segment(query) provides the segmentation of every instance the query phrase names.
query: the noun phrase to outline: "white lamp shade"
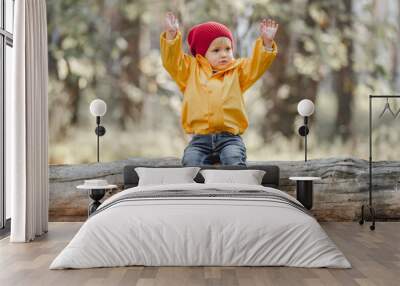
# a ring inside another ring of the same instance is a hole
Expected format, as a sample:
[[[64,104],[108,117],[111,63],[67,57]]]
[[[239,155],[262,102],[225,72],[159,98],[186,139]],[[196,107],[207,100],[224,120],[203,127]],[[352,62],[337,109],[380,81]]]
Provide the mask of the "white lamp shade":
[[[107,110],[107,106],[105,102],[103,100],[99,99],[96,99],[92,101],[90,105],[90,111],[93,116],[104,116]]]
[[[299,114],[304,117],[312,115],[314,112],[314,105],[312,101],[307,99],[302,99],[298,104],[297,109]]]

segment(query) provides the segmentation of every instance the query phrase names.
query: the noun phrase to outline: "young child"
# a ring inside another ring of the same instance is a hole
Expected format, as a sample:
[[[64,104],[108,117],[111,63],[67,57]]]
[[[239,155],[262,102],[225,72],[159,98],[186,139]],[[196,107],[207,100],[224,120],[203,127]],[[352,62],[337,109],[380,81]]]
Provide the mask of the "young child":
[[[243,93],[260,78],[273,61],[277,54],[277,46],[273,40],[279,25],[271,20],[263,20],[260,24],[260,36],[256,41],[251,58],[244,58],[234,59],[233,55],[234,47],[234,40],[231,32],[225,25],[215,22],[207,22],[192,27],[188,35],[188,39],[191,55],[185,54],[182,49],[182,38],[177,19],[170,11],[165,18],[165,30],[160,37],[161,54],[163,65],[177,84],[184,95],[182,109],[181,122],[185,132],[192,135],[192,139],[185,149],[182,164],[186,166],[195,166],[212,164],[211,158],[218,153],[221,164],[226,165],[246,165],[246,148],[240,135],[248,128],[248,119],[246,114]]]

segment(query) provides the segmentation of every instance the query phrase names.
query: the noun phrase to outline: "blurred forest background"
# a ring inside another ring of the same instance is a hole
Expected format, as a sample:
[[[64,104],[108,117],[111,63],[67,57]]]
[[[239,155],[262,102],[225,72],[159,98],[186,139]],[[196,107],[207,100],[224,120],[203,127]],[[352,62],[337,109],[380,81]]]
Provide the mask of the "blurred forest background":
[[[303,121],[297,112],[297,103],[306,97],[315,103],[316,110],[311,118],[308,154],[309,159],[350,156],[368,159],[368,94],[394,94],[400,90],[400,11],[399,0],[251,0],[233,1],[215,0],[139,1],[117,0],[58,0],[47,2],[49,55],[49,92],[50,164],[76,164],[96,161],[95,118],[89,113],[89,103],[96,98],[104,99],[109,108],[101,121],[107,131],[101,139],[101,161],[110,161],[136,157],[180,157],[189,139],[183,132],[180,125],[181,94],[161,64],[159,48],[159,36],[166,11],[172,11],[178,16],[187,52],[186,35],[192,25],[211,20],[222,22],[232,29],[237,42],[236,57],[247,57],[251,52],[254,41],[258,35],[258,24],[264,18],[273,18],[281,24],[276,38],[280,52],[270,70],[245,94],[250,125],[243,137],[248,148],[248,160],[300,160],[304,159],[303,140],[296,131]],[[387,100],[376,100],[374,104],[374,160],[400,160],[400,131],[398,124],[400,116],[395,120],[387,114],[379,119],[379,115]],[[388,100],[395,113],[400,107],[400,101]]]

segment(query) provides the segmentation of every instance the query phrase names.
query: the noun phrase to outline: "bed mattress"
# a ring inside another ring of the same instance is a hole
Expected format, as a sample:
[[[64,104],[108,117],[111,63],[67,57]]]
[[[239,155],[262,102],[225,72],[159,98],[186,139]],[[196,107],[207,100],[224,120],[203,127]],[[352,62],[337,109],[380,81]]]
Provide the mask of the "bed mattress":
[[[294,198],[277,189],[255,185],[227,184],[194,184],[139,186],[125,190],[104,201],[98,209],[82,226],[75,236],[50,265],[50,269],[109,267],[136,265],[153,266],[277,266],[351,268],[350,264],[312,215]]]

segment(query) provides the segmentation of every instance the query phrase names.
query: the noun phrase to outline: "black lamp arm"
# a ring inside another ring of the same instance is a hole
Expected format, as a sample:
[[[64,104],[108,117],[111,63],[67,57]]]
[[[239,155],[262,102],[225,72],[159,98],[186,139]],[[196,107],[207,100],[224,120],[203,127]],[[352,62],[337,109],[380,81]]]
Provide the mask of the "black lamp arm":
[[[97,126],[95,130],[95,134],[97,135],[97,161],[98,163],[100,159],[99,148],[100,150],[99,137],[104,135],[106,132],[106,131],[105,127],[100,125],[100,116],[96,116],[96,122]]]
[[[299,128],[298,133],[302,136],[304,137],[305,151],[305,160],[307,163],[307,136],[309,132],[308,123],[308,116],[304,116],[304,125]]]
[[[100,120],[101,122],[100,116],[96,116],[96,122],[97,126],[95,130],[95,134],[98,136],[103,136],[106,132],[106,131],[105,127],[100,125]]]

